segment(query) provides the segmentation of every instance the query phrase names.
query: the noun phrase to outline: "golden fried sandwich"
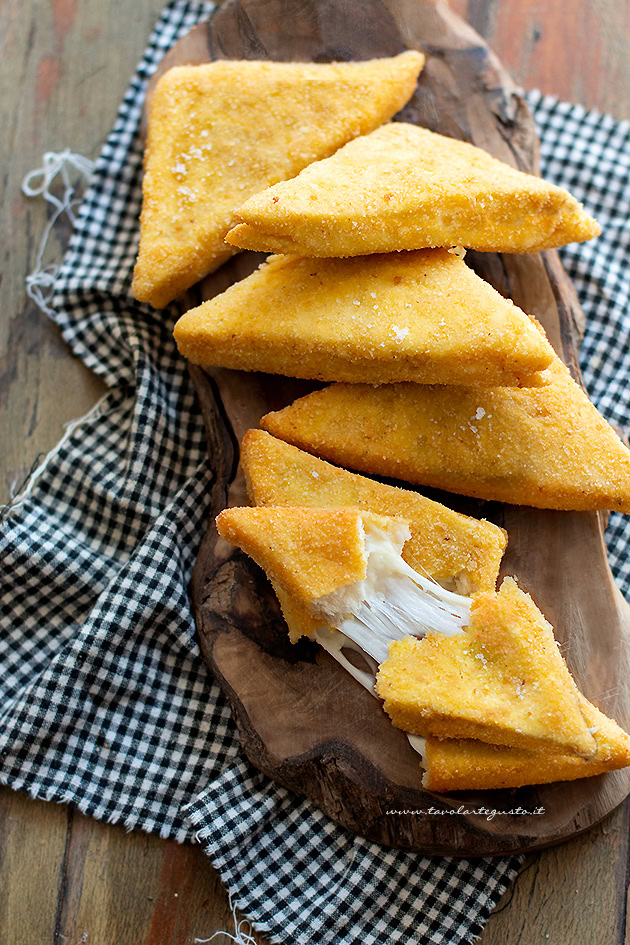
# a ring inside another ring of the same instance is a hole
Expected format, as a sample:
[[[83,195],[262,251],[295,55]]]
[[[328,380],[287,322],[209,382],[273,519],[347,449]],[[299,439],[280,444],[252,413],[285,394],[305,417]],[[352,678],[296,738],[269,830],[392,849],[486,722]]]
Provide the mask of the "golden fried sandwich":
[[[630,738],[579,693],[557,648],[551,628],[531,599],[508,577],[498,593],[482,592],[471,599],[447,592],[405,564],[399,553],[409,531],[402,520],[349,509],[228,509],[217,518],[218,533],[251,555],[274,581],[310,610],[317,625],[316,640],[360,682],[373,692],[374,670],[378,670],[376,688],[395,724],[406,732],[421,732],[425,738],[409,737],[424,759],[424,785],[432,791],[515,786],[588,776],[630,764]],[[365,657],[366,671],[343,655],[351,648]],[[436,726],[453,737],[442,739],[429,733]],[[463,728],[480,739],[454,737]]]
[[[180,352],[194,363],[331,381],[385,383],[408,380],[423,383],[526,386],[541,384],[541,373],[552,361],[554,351],[534,321],[480,278],[458,256],[441,248],[346,259],[314,259],[292,256],[274,256],[250,276],[180,317],[174,332]]]
[[[256,506],[353,507],[383,515],[401,517],[409,524],[410,536],[402,551],[403,558],[411,567],[424,573],[448,589],[467,595],[482,590],[494,590],[507,539],[505,531],[491,523],[460,514],[415,492],[380,483],[332,465],[286,443],[261,430],[251,429],[245,435],[241,443],[241,466],[245,476],[250,501]]]
[[[337,384],[315,392],[261,419],[261,426],[275,436],[333,462],[367,473],[384,475],[471,496],[542,508],[584,510],[615,510],[630,513],[630,452],[596,409],[557,357],[548,370],[549,384],[536,388],[483,388],[405,384],[374,386]]]
[[[464,246],[484,251],[525,253],[590,239],[600,233],[599,226],[567,191],[497,160],[478,147],[407,123],[394,122],[351,142],[327,159],[311,165],[291,181],[280,183],[247,199],[236,213],[240,223],[226,237],[232,246],[288,254],[342,257],[432,247]]]
[[[409,527],[404,520],[354,508],[267,507],[227,509],[218,516],[216,522],[219,535],[239,547],[263,568],[276,590],[280,590],[291,605],[305,610],[312,624],[311,636],[345,665],[342,650],[349,645],[360,648],[371,671],[387,659],[390,642],[394,639],[402,640],[408,633],[430,628],[445,634],[458,634],[469,618],[471,602],[469,598],[450,591],[410,567],[401,556],[401,550],[410,537]],[[365,678],[365,673],[359,669],[357,678]],[[370,675],[369,689],[373,689],[373,679]]]
[[[505,578],[498,593],[485,591],[474,597],[466,632],[446,639],[441,633],[430,632],[421,639],[410,636],[392,642],[387,660],[381,665],[377,677],[376,690],[395,726],[416,735],[458,738],[472,738],[494,744],[534,749],[556,749],[590,758],[595,752],[596,746],[581,711],[572,679],[556,644],[552,629],[529,596],[519,589],[511,578]]]
[[[428,737],[418,746],[419,739],[414,739],[415,746],[420,749],[424,771],[422,785],[429,790],[439,793],[462,790],[478,790],[521,787],[530,784],[540,784],[584,778],[625,767],[630,766],[630,736],[580,694],[579,699],[581,711],[593,735],[597,749],[595,754],[588,759],[565,753],[548,751],[538,752],[520,748],[493,745],[474,739],[449,739]]]
[[[313,64],[223,60],[201,65],[175,67],[164,74],[156,86],[150,106],[139,250],[132,289],[135,297],[159,308],[223,263],[235,251],[223,241],[233,222],[233,211],[255,192],[293,176],[310,163],[326,157],[354,137],[370,131],[393,116],[410,98],[425,57],[411,50],[395,57],[356,63]]]
[[[278,584],[301,603],[310,607],[313,601],[349,584],[362,581],[366,575],[366,562],[364,521],[373,521],[376,527],[395,529],[397,522],[354,509],[282,508],[256,508],[244,507],[225,509],[217,518],[217,527],[220,536],[236,545],[252,557],[274,582]]]

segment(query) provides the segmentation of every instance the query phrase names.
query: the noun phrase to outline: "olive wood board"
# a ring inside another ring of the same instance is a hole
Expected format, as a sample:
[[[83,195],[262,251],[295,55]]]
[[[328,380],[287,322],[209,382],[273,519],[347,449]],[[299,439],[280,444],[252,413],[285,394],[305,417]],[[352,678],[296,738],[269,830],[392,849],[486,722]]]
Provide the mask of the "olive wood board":
[[[209,525],[194,568],[191,593],[202,654],[230,702],[247,758],[274,780],[310,800],[341,825],[358,834],[387,845],[434,854],[485,855],[529,851],[566,840],[599,822],[630,793],[630,769],[582,780],[508,790],[435,795],[422,789],[419,760],[403,733],[393,727],[378,702],[316,645],[307,640],[291,646],[276,597],[262,571],[246,556],[218,538],[213,518],[227,505],[249,504],[238,467],[238,440],[264,414],[321,385],[275,376],[189,366],[203,412],[214,479]],[[420,49],[428,57],[413,98],[396,117],[473,143],[525,171],[538,172],[538,143],[533,121],[521,93],[483,40],[442,2],[414,0],[227,0],[208,22],[195,28],[168,52],[157,76],[172,65],[200,63],[219,58],[325,62],[391,56],[407,48]],[[509,541],[501,573],[515,576],[551,622],[570,669],[584,694],[627,729],[630,725],[630,609],[615,586],[607,561],[603,533],[606,516],[596,513],[548,511],[490,503],[424,490],[456,510],[490,519],[508,529]],[[552,343],[579,381],[577,355],[585,319],[555,250],[532,255],[467,254],[467,261],[484,278],[542,323]],[[242,252],[199,286],[201,298],[210,298],[251,272],[264,256]],[[432,807],[443,812],[545,808],[541,815],[421,814]]]

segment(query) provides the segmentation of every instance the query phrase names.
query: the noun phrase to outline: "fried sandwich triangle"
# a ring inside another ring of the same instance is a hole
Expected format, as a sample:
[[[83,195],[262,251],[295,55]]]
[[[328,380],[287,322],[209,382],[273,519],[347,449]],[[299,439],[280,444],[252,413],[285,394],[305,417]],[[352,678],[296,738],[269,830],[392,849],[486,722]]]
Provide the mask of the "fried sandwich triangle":
[[[574,510],[618,510],[630,514],[630,452],[588,399],[557,356],[548,370],[549,384],[535,388],[483,388],[405,384],[373,386],[336,384],[303,397],[284,409],[261,418],[261,426],[275,436],[333,462],[368,473],[386,476],[484,499],[543,508]]]
[[[595,755],[588,759],[559,752],[536,752],[526,749],[492,745],[474,739],[448,739],[427,737],[421,752],[425,771],[422,781],[424,787],[431,791],[440,792],[510,788],[590,777],[630,765],[630,736],[614,721],[606,716],[583,696],[579,694],[581,712],[593,734],[597,748]]]
[[[157,83],[151,103],[146,154],[139,252],[132,289],[135,297],[159,308],[223,263],[235,250],[224,243],[224,236],[233,224],[233,211],[255,192],[293,176],[310,163],[326,157],[357,135],[365,134],[393,116],[410,99],[425,57],[411,50],[395,57],[356,63],[315,64],[244,61],[218,61],[202,65],[176,67],[166,72]]]
[[[377,482],[331,465],[259,430],[249,430],[242,439],[240,459],[251,503],[260,506],[354,507],[392,516],[400,516],[408,523],[411,535],[403,549],[402,556],[409,565],[432,578],[444,587],[463,594],[485,589],[494,590],[507,539],[505,531],[489,522],[462,515],[417,493]],[[303,635],[313,635],[318,625],[308,606],[298,602],[276,582],[272,582],[293,642]]]
[[[228,508],[216,519],[219,534],[246,552],[265,570],[272,582],[309,609],[321,625],[314,637],[331,652],[343,649],[340,633],[378,665],[377,691],[395,725],[412,734],[454,737],[478,736],[491,743],[566,752],[586,757],[596,753],[596,744],[581,713],[574,683],[559,653],[551,629],[528,596],[507,578],[499,593],[483,592],[470,599],[447,591],[408,566],[399,555],[410,531],[403,520],[350,509],[276,508]]]
[[[421,639],[408,636],[391,644],[388,658],[380,667],[375,688],[395,726],[413,734],[452,738],[471,738],[495,744],[534,749],[558,749],[586,757],[592,756],[597,748],[580,709],[576,689],[555,641],[552,629],[529,596],[522,592],[512,578],[505,578],[498,593],[482,592],[473,598],[469,622],[464,633],[446,639],[438,633],[429,633]]]
[[[416,492],[381,483],[332,465],[286,443],[261,430],[251,429],[242,438],[240,460],[250,500],[255,506],[322,507],[356,508],[388,516],[401,517],[408,523],[411,535],[401,552],[405,561],[446,588],[467,595],[482,590],[494,590],[507,539],[505,531],[490,522],[463,515]],[[299,636],[296,626],[292,638]]]
[[[598,236],[600,227],[568,192],[537,177],[519,171],[470,144],[409,124],[395,121],[347,144],[331,157],[305,168],[294,180],[278,184],[249,198],[236,212],[240,222],[227,236],[228,243],[244,248],[312,256],[348,256],[431,247],[464,246],[484,251],[532,252]]]
[[[409,381],[424,383],[521,386],[541,384],[541,373],[552,361],[553,349],[535,322],[478,276],[458,256],[442,248],[345,259],[313,259],[291,256],[274,256],[249,277],[182,316],[174,329],[179,351],[194,363],[331,381],[378,383]]]

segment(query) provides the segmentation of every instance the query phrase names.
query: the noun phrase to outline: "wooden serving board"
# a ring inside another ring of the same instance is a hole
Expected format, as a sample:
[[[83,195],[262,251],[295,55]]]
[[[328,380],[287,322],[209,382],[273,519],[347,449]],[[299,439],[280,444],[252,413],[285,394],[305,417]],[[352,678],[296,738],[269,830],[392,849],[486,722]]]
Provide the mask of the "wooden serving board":
[[[274,594],[263,573],[248,558],[218,539],[213,518],[224,506],[248,503],[238,468],[238,439],[270,409],[278,409],[318,385],[279,377],[222,370],[207,373],[191,365],[206,424],[211,462],[216,475],[209,526],[193,572],[192,596],[202,653],[231,703],[246,755],[257,767],[288,788],[307,797],[344,827],[378,842],[428,853],[482,855],[532,850],[567,839],[600,821],[630,793],[630,769],[581,781],[511,790],[434,796],[421,788],[418,758],[402,733],[393,728],[377,701],[350,678],[327,654],[306,640],[292,647]],[[177,64],[240,58],[323,62],[389,56],[411,47],[425,51],[427,60],[414,97],[398,117],[474,143],[525,171],[537,171],[538,144],[531,116],[520,92],[479,36],[441,2],[406,0],[228,0],[207,24],[197,27],[168,54],[160,71]],[[508,529],[509,543],[501,572],[516,576],[552,623],[570,669],[586,696],[626,727],[630,727],[630,609],[615,586],[607,562],[603,538],[604,516],[594,513],[553,512],[488,503],[432,492],[432,496],[461,511],[489,518]],[[542,323],[553,345],[579,379],[577,352],[585,320],[556,251],[536,255],[512,256],[468,253],[467,260],[479,274]],[[254,269],[262,257],[243,252],[202,285],[202,297],[211,297]],[[387,811],[468,810],[483,807],[501,810],[545,808],[539,816],[391,814]]]

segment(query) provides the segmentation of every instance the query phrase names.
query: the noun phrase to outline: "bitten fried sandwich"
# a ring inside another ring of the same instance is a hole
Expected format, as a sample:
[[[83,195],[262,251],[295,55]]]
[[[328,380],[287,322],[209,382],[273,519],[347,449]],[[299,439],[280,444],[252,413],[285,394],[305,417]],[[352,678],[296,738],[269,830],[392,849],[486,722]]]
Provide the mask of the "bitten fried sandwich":
[[[466,596],[484,590],[494,590],[507,541],[506,531],[490,522],[461,514],[416,492],[381,483],[330,464],[260,430],[251,429],[242,438],[240,459],[251,504],[258,506],[355,508],[404,519],[410,528],[410,537],[404,544],[402,556],[411,567],[426,574],[445,588]]]
[[[499,592],[484,591],[471,598],[451,592],[409,566],[400,555],[410,533],[405,521],[355,509],[279,508],[229,508],[217,518],[218,533],[253,557],[279,589],[308,611],[313,621],[312,636],[358,680],[384,700],[384,707],[395,725],[408,733],[424,755],[424,785],[434,790],[520,786],[527,783],[588,776],[630,764],[630,737],[581,696],[558,650],[551,628],[530,598],[510,579],[505,579]],[[344,655],[344,649],[360,650],[365,659],[365,670]]]
[[[326,463],[259,430],[249,430],[241,442],[241,464],[251,502],[258,506],[357,508],[391,516],[401,516],[408,524],[411,536],[404,546],[403,557],[408,564],[421,570],[443,587],[467,594],[476,590],[494,589],[506,542],[506,532],[489,522],[462,515],[415,492],[383,484]],[[317,625],[308,607],[271,578],[293,641],[304,635],[312,635]]]

